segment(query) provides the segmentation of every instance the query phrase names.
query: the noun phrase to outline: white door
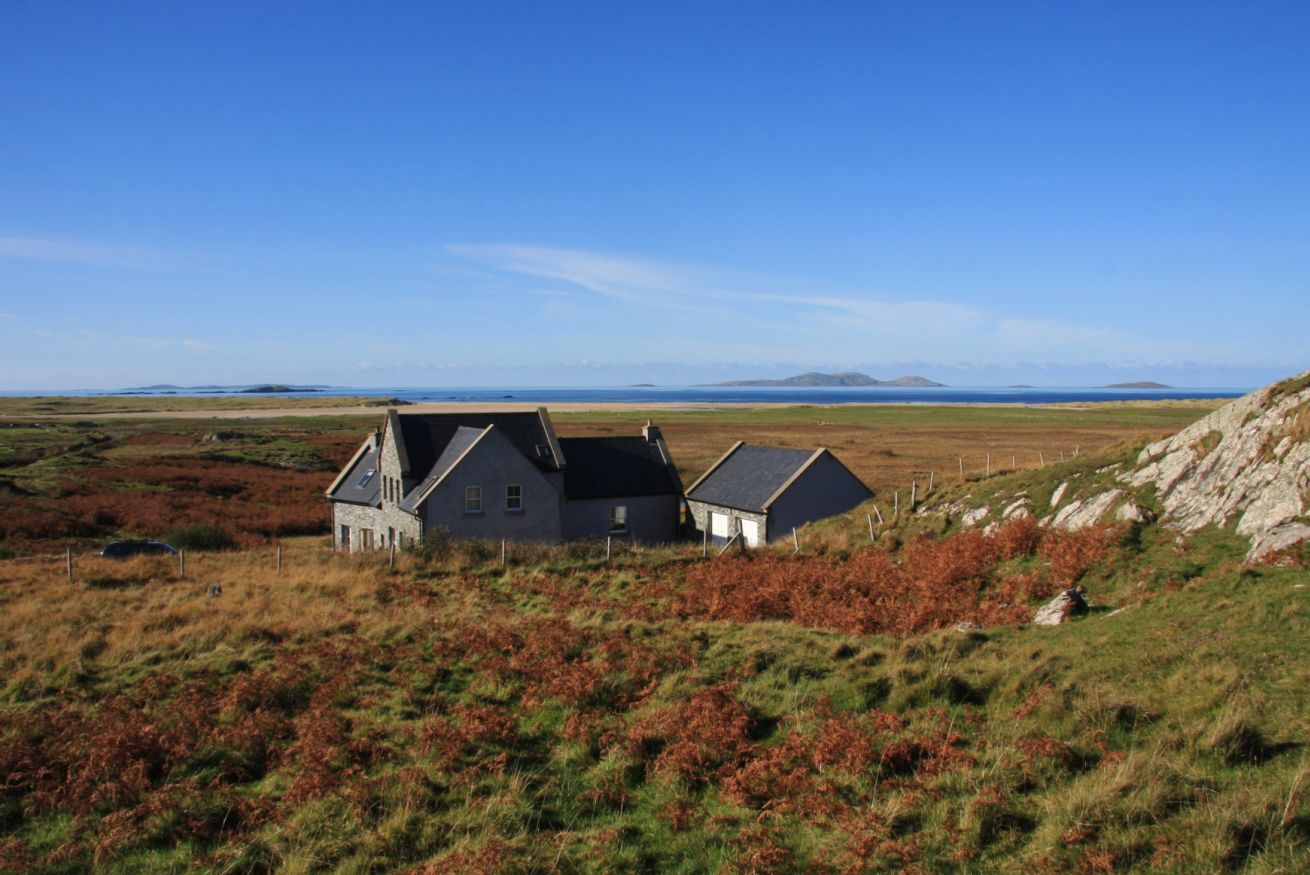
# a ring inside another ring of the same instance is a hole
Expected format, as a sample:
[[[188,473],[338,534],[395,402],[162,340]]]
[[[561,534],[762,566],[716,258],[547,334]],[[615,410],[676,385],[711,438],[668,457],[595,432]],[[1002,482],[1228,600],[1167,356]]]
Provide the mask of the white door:
[[[713,539],[720,542],[725,541],[730,537],[729,530],[730,519],[727,515],[715,512],[710,512],[710,534]]]
[[[747,547],[752,548],[759,546],[761,542],[760,529],[758,521],[745,519],[740,519],[742,537]]]

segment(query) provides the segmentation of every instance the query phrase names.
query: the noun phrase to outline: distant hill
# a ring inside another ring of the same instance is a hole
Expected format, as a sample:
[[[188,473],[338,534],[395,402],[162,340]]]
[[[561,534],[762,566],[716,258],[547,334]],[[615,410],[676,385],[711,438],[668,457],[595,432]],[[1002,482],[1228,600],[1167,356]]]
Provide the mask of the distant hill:
[[[879,380],[857,372],[844,372],[830,373],[809,372],[782,379],[740,380],[727,381],[709,385],[724,386],[744,386],[777,387],[799,386],[808,387],[842,387],[846,386],[867,387],[940,387],[944,385],[919,376],[904,376],[891,380]]]
[[[1110,389],[1171,389],[1175,387],[1160,383],[1151,381],[1137,381],[1112,384],[1104,387]]]

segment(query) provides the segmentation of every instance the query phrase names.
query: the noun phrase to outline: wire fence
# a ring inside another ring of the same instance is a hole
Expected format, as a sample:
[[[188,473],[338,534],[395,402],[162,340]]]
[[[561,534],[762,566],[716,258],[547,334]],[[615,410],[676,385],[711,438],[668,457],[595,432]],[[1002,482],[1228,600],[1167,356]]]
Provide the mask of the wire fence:
[[[454,545],[449,549],[462,549],[477,556],[484,565],[498,557],[498,566],[507,567],[543,558],[543,551],[560,551],[573,558],[611,562],[619,559],[659,555],[680,559],[715,558],[735,550],[744,552],[761,546],[800,554],[805,546],[804,527],[774,534],[768,544],[748,544],[740,528],[727,537],[712,537],[707,531],[691,529],[692,537],[672,544],[645,544],[630,536],[611,536],[560,545],[530,544],[506,540],[471,539],[462,544],[480,544],[475,550]],[[1020,465],[1020,453],[987,453],[968,464],[959,456],[955,478],[940,476],[935,470],[913,471],[908,487],[893,488],[889,502],[885,494],[870,504],[864,521],[870,543],[876,543],[883,532],[895,527],[902,514],[914,513],[948,481],[975,482],[1034,468]],[[279,542],[266,548],[269,570],[281,575],[284,567],[304,560],[309,553],[317,560],[330,557],[359,562],[382,562],[392,569],[412,558],[411,549],[392,546],[366,550],[348,550],[327,545],[312,546],[296,545],[294,551]],[[51,565],[52,571],[74,582],[85,569],[105,570],[122,561],[102,555],[101,551],[67,549],[61,553],[31,554],[4,558],[0,565]],[[175,554],[155,555],[157,563],[171,565],[176,579],[186,579],[197,572],[196,558],[216,555],[209,551],[178,550]],[[1081,448],[1076,446],[1070,451],[1056,450],[1049,459],[1044,451],[1036,452],[1037,469],[1079,458]],[[845,516],[857,522],[857,516],[849,513]]]

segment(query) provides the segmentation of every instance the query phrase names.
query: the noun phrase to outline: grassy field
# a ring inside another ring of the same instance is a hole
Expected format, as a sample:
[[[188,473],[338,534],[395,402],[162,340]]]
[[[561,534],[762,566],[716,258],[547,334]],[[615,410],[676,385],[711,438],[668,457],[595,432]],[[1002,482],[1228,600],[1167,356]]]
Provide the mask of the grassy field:
[[[1181,548],[1166,531],[1109,530],[1072,540],[1016,527],[990,539],[973,532],[888,553],[877,547],[700,560],[692,549],[626,550],[607,564],[596,546],[515,549],[504,568],[493,545],[456,544],[439,556],[405,555],[393,569],[380,557],[333,556],[314,537],[288,542],[280,575],[270,549],[194,555],[183,580],[169,561],[79,562],[71,585],[57,562],[0,562],[0,775],[0,865],[16,871],[269,871],[672,872],[1301,871],[1309,864],[1305,687],[1310,680],[1304,560],[1247,568],[1239,538],[1213,530]],[[1090,587],[1097,610],[1064,628],[1031,628],[1013,622],[1074,576]]]

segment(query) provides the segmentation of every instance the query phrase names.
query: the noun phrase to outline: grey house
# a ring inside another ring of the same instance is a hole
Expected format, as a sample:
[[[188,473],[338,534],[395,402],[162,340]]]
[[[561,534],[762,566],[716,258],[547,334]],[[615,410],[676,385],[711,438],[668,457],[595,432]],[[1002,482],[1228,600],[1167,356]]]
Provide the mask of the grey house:
[[[639,436],[608,438],[557,438],[545,408],[529,413],[404,414],[388,409],[383,427],[366,440],[327,491],[333,510],[334,546],[352,551],[404,546],[422,539],[424,532],[440,526],[456,537],[501,538],[519,541],[550,542],[611,535],[643,541],[672,541],[678,534],[681,484],[659,429],[649,422]]]
[[[826,448],[811,451],[750,445],[739,441],[687,490],[686,502],[697,529],[717,543],[725,543],[738,533],[747,548],[790,537],[792,528],[847,511],[873,496],[873,492]]]

